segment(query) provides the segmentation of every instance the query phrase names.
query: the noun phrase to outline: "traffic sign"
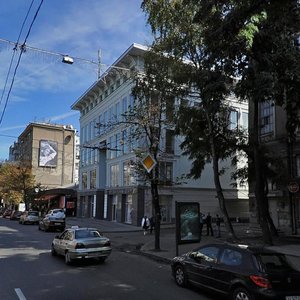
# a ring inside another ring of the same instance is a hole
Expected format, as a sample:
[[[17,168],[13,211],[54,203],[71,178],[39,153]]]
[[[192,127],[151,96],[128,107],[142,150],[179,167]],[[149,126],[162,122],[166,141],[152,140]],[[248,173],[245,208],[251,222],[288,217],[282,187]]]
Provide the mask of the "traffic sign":
[[[149,174],[151,171],[157,163],[155,159],[149,154],[148,154],[141,160],[143,161],[141,161],[144,167],[147,171]]]

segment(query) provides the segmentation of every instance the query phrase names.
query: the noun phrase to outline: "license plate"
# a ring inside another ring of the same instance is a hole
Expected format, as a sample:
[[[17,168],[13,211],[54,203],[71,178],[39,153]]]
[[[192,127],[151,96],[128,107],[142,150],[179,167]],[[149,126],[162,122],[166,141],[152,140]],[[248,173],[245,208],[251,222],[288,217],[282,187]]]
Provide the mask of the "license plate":
[[[300,296],[286,296],[285,299],[288,300],[300,300]]]
[[[61,223],[54,223],[54,225],[61,225]]]

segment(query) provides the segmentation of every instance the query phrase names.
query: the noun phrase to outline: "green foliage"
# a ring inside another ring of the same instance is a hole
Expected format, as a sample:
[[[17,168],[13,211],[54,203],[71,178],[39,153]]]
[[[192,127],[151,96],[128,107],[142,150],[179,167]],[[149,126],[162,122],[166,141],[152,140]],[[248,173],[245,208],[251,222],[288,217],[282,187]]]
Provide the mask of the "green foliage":
[[[29,196],[32,192],[35,186],[35,181],[30,168],[26,166],[21,164],[16,164],[6,163],[1,165],[0,172],[0,191],[4,200],[8,204],[17,204],[22,201],[29,202],[33,199]]]
[[[169,75],[172,81],[179,86],[186,86],[184,93],[178,95],[178,90],[173,90],[174,94],[184,102],[188,100],[197,104],[193,107],[181,105],[177,116],[176,133],[184,135],[185,139],[181,146],[185,153],[194,162],[189,176],[196,178],[200,177],[206,163],[211,161],[213,154],[219,159],[228,159],[234,151],[235,146],[234,132],[229,129],[229,118],[230,108],[225,99],[231,93],[232,81],[225,73],[226,61],[214,55],[207,46],[208,33],[207,29],[211,24],[211,20],[217,20],[230,7],[226,8],[216,2],[206,1],[161,1],[143,1],[142,7],[148,15],[148,22],[151,26],[156,39],[152,46],[155,51],[164,53],[165,56],[171,58],[173,62],[172,71]],[[199,16],[201,7],[201,22],[197,21]],[[175,71],[180,68],[180,72]],[[223,172],[219,171],[219,176]]]

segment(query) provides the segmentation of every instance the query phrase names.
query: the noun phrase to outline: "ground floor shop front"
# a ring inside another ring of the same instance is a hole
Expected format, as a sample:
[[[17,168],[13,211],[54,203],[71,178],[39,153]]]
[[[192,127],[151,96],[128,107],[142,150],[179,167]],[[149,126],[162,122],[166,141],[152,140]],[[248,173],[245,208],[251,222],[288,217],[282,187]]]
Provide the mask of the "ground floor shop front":
[[[77,217],[92,218],[129,224],[140,226],[144,214],[149,217],[154,216],[151,193],[149,188],[144,186],[132,187],[134,188],[100,190],[78,191],[77,208]],[[213,217],[217,214],[221,215],[219,204],[215,191],[212,189],[186,189],[170,187],[159,190],[159,197],[161,217],[161,223],[166,224],[175,222],[175,208],[176,202],[198,202],[200,205],[200,210],[205,214],[209,212]],[[238,197],[237,193],[233,191],[224,191],[228,211],[230,218],[235,219],[249,220],[249,202],[245,192],[244,197]]]

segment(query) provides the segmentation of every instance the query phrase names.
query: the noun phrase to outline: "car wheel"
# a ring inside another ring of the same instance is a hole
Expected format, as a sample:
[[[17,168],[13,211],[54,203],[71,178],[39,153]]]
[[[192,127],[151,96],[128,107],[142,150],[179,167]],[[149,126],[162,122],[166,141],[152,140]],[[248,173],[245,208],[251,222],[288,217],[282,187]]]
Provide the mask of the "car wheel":
[[[237,288],[233,291],[232,296],[232,300],[253,300],[253,297],[251,295],[245,288],[240,287],[238,288]]]
[[[57,254],[56,249],[55,251],[53,244],[51,247],[51,252],[52,256],[56,256]]]
[[[66,252],[65,255],[65,262],[68,266],[69,265],[72,263],[72,260],[70,256],[69,252]]]
[[[183,266],[179,265],[175,267],[175,280],[177,285],[181,287],[183,287],[187,286],[187,277],[184,269]]]

